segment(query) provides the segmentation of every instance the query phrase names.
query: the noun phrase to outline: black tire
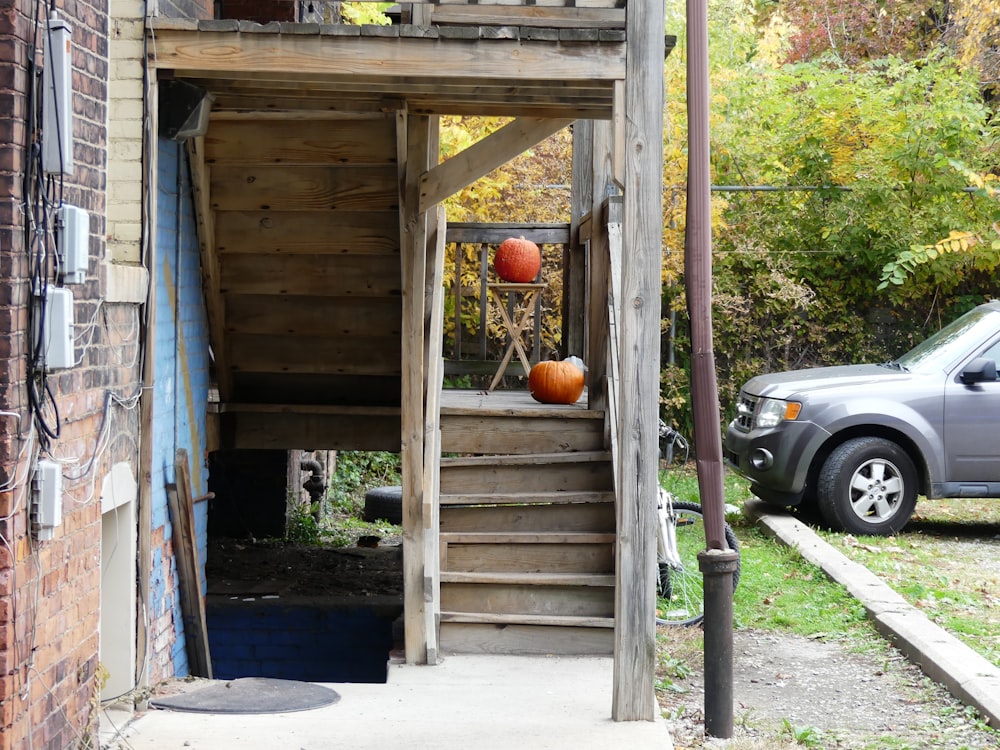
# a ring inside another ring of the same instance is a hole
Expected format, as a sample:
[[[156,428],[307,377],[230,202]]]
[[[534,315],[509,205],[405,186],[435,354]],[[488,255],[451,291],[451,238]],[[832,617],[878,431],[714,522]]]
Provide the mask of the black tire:
[[[366,492],[363,519],[369,522],[375,522],[381,520],[398,525],[402,523],[402,486],[386,486],[371,489]]]
[[[909,521],[916,504],[918,479],[915,467],[909,456],[900,446],[886,439],[874,437],[863,437],[847,441],[833,451],[821,468],[817,483],[817,501],[824,520],[832,529],[860,535],[884,536],[897,533]]]
[[[700,624],[704,618],[703,579],[698,561],[698,554],[705,549],[705,539],[702,509],[699,504],[685,501],[674,501],[672,507],[679,516],[676,529],[678,550],[681,558],[680,569],[675,569],[665,562],[658,560],[657,594],[659,598],[657,609],[657,624],[690,626]],[[723,527],[728,546],[739,555],[739,542],[728,523]],[[733,592],[737,588],[741,570],[741,564],[738,557],[736,570],[733,575]]]

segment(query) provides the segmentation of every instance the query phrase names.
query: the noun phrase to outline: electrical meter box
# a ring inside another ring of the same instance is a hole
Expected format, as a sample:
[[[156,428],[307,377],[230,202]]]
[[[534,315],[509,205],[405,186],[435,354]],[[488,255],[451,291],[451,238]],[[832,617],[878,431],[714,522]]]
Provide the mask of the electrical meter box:
[[[47,284],[44,305],[40,305],[40,300],[36,300],[36,315],[40,320],[36,319],[34,327],[36,337],[41,336],[41,351],[45,370],[67,369],[75,366],[74,331],[74,309],[72,291]]]
[[[75,206],[64,204],[57,210],[57,246],[63,283],[79,284],[85,282],[88,266],[90,230],[90,217],[87,211]]]

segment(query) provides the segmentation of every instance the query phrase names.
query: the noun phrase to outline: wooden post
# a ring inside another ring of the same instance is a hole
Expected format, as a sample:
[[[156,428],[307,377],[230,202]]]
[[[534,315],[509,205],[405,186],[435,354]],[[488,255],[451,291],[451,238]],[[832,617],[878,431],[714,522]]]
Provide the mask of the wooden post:
[[[606,228],[606,201],[610,194],[617,191],[612,180],[611,164],[612,134],[611,124],[606,121],[595,121],[592,130],[591,167],[594,187],[592,191],[590,209],[592,229],[588,262],[589,267],[587,364],[588,368],[588,399],[590,408],[597,410],[607,409],[607,356],[608,315],[607,300],[609,275],[608,260],[608,242]]]
[[[577,355],[589,364],[589,354],[587,350],[587,330],[585,325],[587,300],[588,257],[586,251],[586,240],[580,237],[580,224],[583,217],[591,212],[594,190],[592,164],[593,120],[579,120],[573,124],[572,153],[572,174],[570,239],[563,249],[563,287],[562,324],[563,331],[562,356]]]
[[[662,145],[663,125],[664,5],[658,0],[637,0],[629,4],[626,26],[628,44],[625,86],[625,137],[622,151],[624,164],[622,294],[618,306],[621,318],[619,443],[618,532],[614,685],[612,716],[615,720],[652,720],[655,716],[654,674],[655,660],[655,507],[657,487],[660,296],[662,229]]]
[[[400,110],[397,120],[397,149],[400,173],[401,261],[402,299],[401,448],[402,504],[404,566],[403,577],[406,662],[412,664],[427,663],[427,652],[425,563],[424,474],[424,451],[425,293],[427,254],[427,214],[418,209],[421,178],[429,168],[431,145],[437,141],[431,135],[431,117],[412,115]]]

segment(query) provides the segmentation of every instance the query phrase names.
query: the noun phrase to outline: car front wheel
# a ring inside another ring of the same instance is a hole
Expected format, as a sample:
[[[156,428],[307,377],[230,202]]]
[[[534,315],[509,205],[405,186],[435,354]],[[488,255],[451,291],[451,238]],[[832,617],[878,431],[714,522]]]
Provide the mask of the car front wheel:
[[[907,523],[915,508],[917,492],[917,474],[913,462],[903,449],[896,444],[883,438],[867,437],[849,440],[834,450],[824,463],[817,481],[817,501],[824,521],[834,529],[861,535],[888,535],[896,533]]]

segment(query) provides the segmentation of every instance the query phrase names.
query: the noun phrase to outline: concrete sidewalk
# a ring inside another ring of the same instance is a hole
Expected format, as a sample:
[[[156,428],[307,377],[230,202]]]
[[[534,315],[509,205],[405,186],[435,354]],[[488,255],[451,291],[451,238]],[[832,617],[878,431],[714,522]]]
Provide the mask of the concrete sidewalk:
[[[945,687],[962,702],[977,709],[992,728],[1000,728],[1000,669],[949,633],[930,621],[924,613],[908,603],[890,587],[863,566],[850,560],[789,514],[755,499],[744,504],[744,512],[768,533],[799,552],[807,560],[818,566],[832,579],[843,585],[864,607],[877,628],[887,639],[930,677]]]
[[[390,665],[386,684],[345,683],[328,685],[341,695],[340,701],[328,707],[285,714],[207,714],[150,709],[124,726],[128,716],[108,717],[102,724],[101,747],[158,750],[328,750],[332,748],[433,750],[576,750],[622,748],[633,750],[670,750],[674,745],[664,722],[615,722],[611,721],[613,659],[595,657],[530,657],[464,655],[447,657],[437,666]],[[124,728],[116,740],[113,725]]]

